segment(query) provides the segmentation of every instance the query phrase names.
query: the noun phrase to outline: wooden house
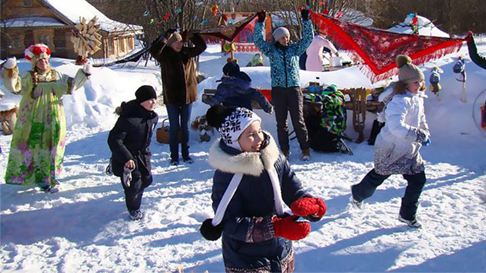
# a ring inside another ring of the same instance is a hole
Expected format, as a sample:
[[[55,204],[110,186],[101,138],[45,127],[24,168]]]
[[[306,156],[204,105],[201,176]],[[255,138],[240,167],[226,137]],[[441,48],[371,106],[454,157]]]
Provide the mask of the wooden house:
[[[135,48],[135,37],[143,33],[142,27],[113,21],[84,0],[2,0],[1,4],[0,25],[2,35],[0,44],[1,48],[0,57],[4,58],[13,56],[22,57],[25,48],[36,43],[43,43],[49,46],[53,56],[73,59],[77,57],[71,41],[72,30],[79,21],[80,17],[84,17],[88,21],[97,15],[100,26],[100,33],[102,37],[101,49],[90,57],[97,58],[116,58],[124,56]]]

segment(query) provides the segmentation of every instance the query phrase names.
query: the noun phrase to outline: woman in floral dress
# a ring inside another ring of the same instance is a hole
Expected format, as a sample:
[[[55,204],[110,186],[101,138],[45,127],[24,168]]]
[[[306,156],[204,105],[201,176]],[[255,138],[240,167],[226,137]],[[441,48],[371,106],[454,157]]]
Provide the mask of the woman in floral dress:
[[[63,95],[70,94],[84,84],[90,74],[91,66],[87,65],[78,71],[74,79],[50,67],[49,60],[51,53],[48,47],[42,44],[35,44],[24,50],[25,58],[32,63],[32,69],[19,76],[16,61],[9,58],[9,65],[5,67],[2,75],[4,86],[11,92],[22,96],[20,103],[17,122],[14,130],[5,177],[5,183],[10,184],[40,187],[42,191],[54,193],[58,191],[56,176],[60,174],[65,150],[65,142],[66,126],[62,100]]]

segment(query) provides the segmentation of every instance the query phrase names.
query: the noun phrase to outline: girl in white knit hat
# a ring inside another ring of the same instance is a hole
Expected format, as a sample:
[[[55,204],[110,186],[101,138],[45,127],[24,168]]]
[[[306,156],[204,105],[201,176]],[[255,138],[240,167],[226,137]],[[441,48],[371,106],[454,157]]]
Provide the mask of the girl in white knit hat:
[[[398,220],[413,228],[420,228],[421,226],[416,217],[418,206],[418,201],[426,180],[424,169],[424,163],[419,152],[422,146],[430,145],[430,134],[425,116],[424,105],[425,89],[424,74],[417,66],[413,65],[410,58],[405,55],[397,55],[396,62],[399,69],[398,81],[393,84],[393,96],[386,106],[384,113],[386,122],[375,142],[374,167],[363,179],[360,183],[352,186],[352,196],[351,201],[354,206],[362,208],[362,202],[373,195],[374,191],[392,174],[402,174],[407,183],[406,191],[402,199]]]

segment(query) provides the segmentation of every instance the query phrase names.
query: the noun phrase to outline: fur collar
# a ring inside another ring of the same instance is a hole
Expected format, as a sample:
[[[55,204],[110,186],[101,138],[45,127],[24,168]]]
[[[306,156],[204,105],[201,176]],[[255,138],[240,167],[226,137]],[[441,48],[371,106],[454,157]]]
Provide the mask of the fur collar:
[[[208,161],[211,166],[224,172],[231,173],[242,173],[246,175],[259,176],[265,170],[267,170],[273,167],[278,158],[280,153],[273,138],[267,133],[266,133],[269,138],[269,145],[259,152],[244,152],[234,155],[229,154],[222,150],[220,146],[220,140],[218,139],[212,146],[209,152]]]

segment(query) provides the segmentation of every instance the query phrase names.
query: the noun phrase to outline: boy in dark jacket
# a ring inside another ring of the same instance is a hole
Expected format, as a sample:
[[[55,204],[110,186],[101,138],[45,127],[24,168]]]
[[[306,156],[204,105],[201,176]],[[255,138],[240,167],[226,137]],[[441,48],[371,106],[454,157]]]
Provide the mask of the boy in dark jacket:
[[[117,111],[120,115],[114,127],[110,132],[108,138],[108,144],[112,153],[112,171],[114,175],[120,177],[125,194],[126,205],[132,220],[140,220],[144,216],[140,209],[144,189],[152,183],[151,165],[150,161],[151,157],[151,153],[149,148],[154,130],[158,121],[158,116],[154,111],[157,101],[157,97],[156,92],[152,86],[144,85],[139,88],[136,92],[136,99],[125,103],[124,101]]]
[[[299,240],[306,237],[310,232],[310,222],[296,221],[300,216],[312,221],[319,221],[326,211],[326,205],[322,199],[313,197],[303,189],[301,183],[289,166],[285,157],[278,149],[271,136],[260,128],[261,120],[256,114],[245,108],[228,108],[217,104],[209,109],[206,116],[210,125],[217,128],[221,135],[221,139],[215,142],[209,153],[208,161],[216,169],[213,179],[212,196],[215,218],[206,220],[201,228],[201,232],[206,239],[215,240],[222,234],[223,256],[226,272],[293,272],[295,265],[295,255],[290,240]],[[283,210],[286,203],[294,215],[290,216]]]
[[[251,104],[252,100],[256,100],[263,110],[268,113],[271,113],[273,108],[266,98],[256,89],[251,87],[251,78],[245,73],[241,71],[239,66],[236,62],[232,61],[226,64],[223,68],[223,72],[224,76],[218,81],[221,82],[218,86],[215,95],[211,99],[209,103],[211,106],[222,103],[228,107],[243,107],[252,110],[252,106]]]

